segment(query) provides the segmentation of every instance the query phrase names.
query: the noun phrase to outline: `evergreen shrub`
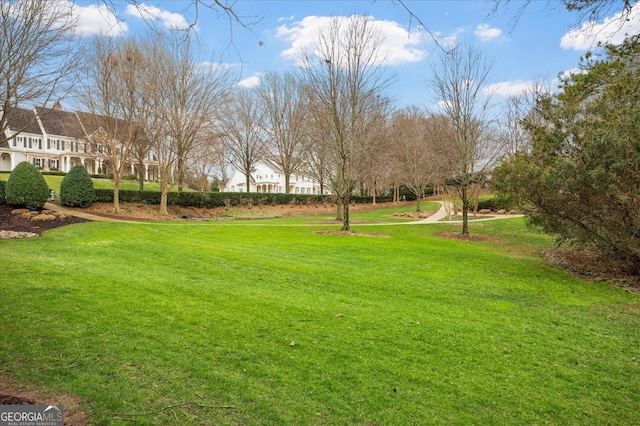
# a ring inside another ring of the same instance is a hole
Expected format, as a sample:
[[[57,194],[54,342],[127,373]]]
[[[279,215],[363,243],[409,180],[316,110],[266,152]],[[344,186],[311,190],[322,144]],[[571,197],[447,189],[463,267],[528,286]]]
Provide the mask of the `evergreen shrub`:
[[[29,162],[25,161],[18,164],[11,173],[6,184],[5,195],[7,204],[15,206],[22,206],[30,210],[37,210],[42,208],[50,195],[50,191],[46,182],[40,171],[33,165]]]
[[[6,181],[2,180],[0,180],[0,205],[6,204],[5,190],[6,188]]]
[[[60,195],[61,204],[65,206],[78,207],[86,208],[95,201],[95,192],[92,179],[83,165],[76,165],[69,171],[61,182]]]

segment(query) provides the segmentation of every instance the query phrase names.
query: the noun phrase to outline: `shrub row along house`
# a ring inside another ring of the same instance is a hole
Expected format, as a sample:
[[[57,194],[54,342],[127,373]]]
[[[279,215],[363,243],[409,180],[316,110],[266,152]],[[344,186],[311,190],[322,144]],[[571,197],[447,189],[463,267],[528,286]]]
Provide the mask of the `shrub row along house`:
[[[76,165],[83,165],[90,174],[107,174],[111,169],[105,154],[108,148],[99,142],[105,133],[101,123],[105,120],[97,115],[84,112],[75,112],[63,111],[57,103],[53,108],[36,107],[32,110],[20,108],[12,108],[7,111],[7,128],[4,135],[0,135],[0,171],[12,171],[20,162],[27,161],[43,171],[53,171],[68,172]],[[156,180],[158,171],[156,156],[151,151],[143,160],[145,180]],[[131,160],[126,169],[135,175],[138,161]]]

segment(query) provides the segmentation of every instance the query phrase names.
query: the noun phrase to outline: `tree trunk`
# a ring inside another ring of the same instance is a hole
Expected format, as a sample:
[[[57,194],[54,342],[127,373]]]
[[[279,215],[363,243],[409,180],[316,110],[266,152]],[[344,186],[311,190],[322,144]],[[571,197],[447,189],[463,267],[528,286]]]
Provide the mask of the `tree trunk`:
[[[374,178],[372,189],[372,196],[373,200],[372,204],[375,205],[376,205],[376,183]]]
[[[349,216],[349,197],[348,195],[344,197],[343,202],[343,226],[341,230],[344,231],[351,231],[350,227]]]
[[[416,204],[416,212],[421,212],[421,204],[422,193],[418,193],[420,194],[415,194],[417,195]]]
[[[167,202],[168,194],[168,190],[164,184],[161,190],[160,211],[160,215],[162,216],[166,216],[168,215]]]
[[[338,198],[336,200],[336,209],[337,207],[336,214],[336,220],[343,220],[342,207],[342,200]]]
[[[114,181],[114,190],[113,207],[114,213],[118,214],[120,210],[119,195],[119,181]]]
[[[289,172],[285,172],[284,174],[285,178],[285,193],[290,193],[290,174]]]
[[[139,163],[138,166],[138,175],[139,191],[143,191],[144,189],[144,163]]]
[[[468,191],[466,185],[463,185],[461,192],[462,204],[462,225],[463,223],[462,234],[465,235],[469,235],[468,224],[468,206],[469,208]]]

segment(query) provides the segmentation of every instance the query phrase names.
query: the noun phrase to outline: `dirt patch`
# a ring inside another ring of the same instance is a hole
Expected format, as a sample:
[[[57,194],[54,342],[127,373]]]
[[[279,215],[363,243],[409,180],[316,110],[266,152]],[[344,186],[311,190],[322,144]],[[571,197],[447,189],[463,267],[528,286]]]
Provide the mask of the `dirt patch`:
[[[508,243],[509,241],[507,238],[489,235],[479,234],[463,234],[460,232],[440,232],[432,234],[437,237],[455,240],[459,241],[476,242]]]
[[[64,408],[64,425],[81,426],[86,426],[88,421],[86,413],[80,409],[77,399],[73,395],[67,394],[58,395],[45,392],[30,385],[22,383],[5,373],[0,373],[0,405],[55,405],[62,404]]]

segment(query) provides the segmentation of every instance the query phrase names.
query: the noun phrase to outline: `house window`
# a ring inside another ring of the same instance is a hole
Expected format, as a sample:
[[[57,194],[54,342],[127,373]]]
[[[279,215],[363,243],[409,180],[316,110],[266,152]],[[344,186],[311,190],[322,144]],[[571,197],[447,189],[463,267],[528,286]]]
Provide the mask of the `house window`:
[[[49,169],[54,170],[58,170],[58,160],[56,159],[50,159],[49,162]]]
[[[34,158],[33,161],[34,166],[37,168],[41,169],[43,166],[43,159],[41,158]]]

